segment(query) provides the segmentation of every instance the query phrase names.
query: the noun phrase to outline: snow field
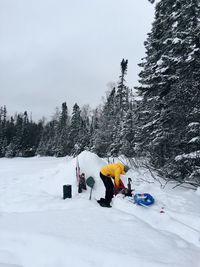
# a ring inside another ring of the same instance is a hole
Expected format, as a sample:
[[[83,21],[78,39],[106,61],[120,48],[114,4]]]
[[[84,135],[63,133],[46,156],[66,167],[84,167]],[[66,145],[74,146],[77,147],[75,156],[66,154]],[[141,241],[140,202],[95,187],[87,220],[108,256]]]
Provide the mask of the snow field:
[[[116,267],[120,266],[159,267],[165,266],[174,267],[200,266],[200,204],[200,198],[199,189],[195,192],[191,190],[180,188],[173,189],[169,185],[162,190],[157,183],[134,182],[141,177],[149,179],[147,171],[140,169],[129,171],[127,175],[123,177],[123,181],[127,184],[127,178],[132,177],[136,192],[148,192],[155,197],[155,205],[147,208],[138,206],[131,203],[128,198],[124,198],[119,195],[113,199],[111,209],[101,208],[96,202],[96,198],[104,197],[104,188],[99,176],[100,168],[107,162],[88,152],[83,152],[79,157],[79,163],[82,171],[88,176],[93,176],[96,182],[91,201],[89,201],[89,189],[81,194],[77,194],[75,171],[76,159],[70,158],[49,158],[37,157],[26,159],[19,158],[9,159],[0,159],[0,267],[64,267],[68,266],[95,267]],[[62,184],[72,184],[73,194],[72,199],[62,200]],[[161,209],[165,213],[160,213]]]

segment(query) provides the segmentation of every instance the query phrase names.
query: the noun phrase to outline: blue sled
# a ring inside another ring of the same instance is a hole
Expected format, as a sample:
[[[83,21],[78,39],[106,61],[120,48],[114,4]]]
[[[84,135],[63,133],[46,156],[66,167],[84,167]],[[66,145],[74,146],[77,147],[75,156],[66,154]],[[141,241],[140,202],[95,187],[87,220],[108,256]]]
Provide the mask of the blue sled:
[[[134,202],[139,205],[144,206],[149,206],[153,204],[154,204],[155,200],[154,199],[151,195],[147,193],[142,193],[144,194],[135,194],[133,198],[134,198]]]

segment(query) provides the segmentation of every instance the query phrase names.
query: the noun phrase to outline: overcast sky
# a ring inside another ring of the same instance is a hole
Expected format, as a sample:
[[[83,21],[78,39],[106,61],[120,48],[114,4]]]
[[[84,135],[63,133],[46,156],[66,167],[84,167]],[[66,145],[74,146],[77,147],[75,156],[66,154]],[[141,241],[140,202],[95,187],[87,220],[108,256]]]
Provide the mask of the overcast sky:
[[[65,100],[70,110],[76,101],[79,105],[90,104],[93,109],[100,103],[108,88],[107,83],[112,82],[117,82],[120,72],[120,63],[122,58],[129,59],[127,83],[130,87],[136,86],[137,82],[139,69],[137,65],[145,54],[144,43],[154,18],[154,6],[146,0],[0,0],[0,106],[6,105],[10,116],[16,111],[21,112],[26,110],[33,115],[33,119],[37,120],[43,116],[50,117],[54,112],[56,106],[60,106]]]

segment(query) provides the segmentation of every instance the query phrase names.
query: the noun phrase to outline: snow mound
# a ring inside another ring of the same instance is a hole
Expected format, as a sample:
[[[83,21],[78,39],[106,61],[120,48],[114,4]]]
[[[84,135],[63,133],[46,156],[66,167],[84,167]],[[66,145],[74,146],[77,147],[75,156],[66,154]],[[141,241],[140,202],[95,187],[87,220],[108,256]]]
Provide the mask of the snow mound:
[[[159,184],[146,182],[149,174],[142,169],[132,169],[128,172],[128,176],[123,176],[123,180],[126,184],[128,177],[132,178],[135,192],[141,193],[148,192],[155,198],[155,204],[147,208],[132,204],[129,198],[123,198],[122,194],[113,198],[111,209],[102,208],[96,203],[96,198],[104,197],[105,189],[99,175],[100,169],[107,161],[90,152],[84,151],[76,158],[66,157],[61,158],[37,157],[26,159],[15,158],[11,159],[0,159],[0,267],[53,267],[57,266],[62,267],[70,266],[79,267],[105,267],[109,266],[122,267],[134,266],[147,267],[164,267],[168,266],[179,267],[186,267],[191,266],[200,267],[200,222],[199,217],[200,211],[199,198],[200,192],[199,187],[196,192],[180,188],[173,189],[168,186],[161,188]],[[96,182],[91,201],[89,200],[90,188],[78,194],[76,175],[77,158],[81,171],[85,173],[86,177],[93,176]],[[63,200],[62,192],[64,184],[71,184],[73,192],[72,198]],[[140,177],[140,183],[136,184],[136,179]]]
[[[77,156],[78,160],[81,171],[85,173],[86,177],[93,176],[97,178],[99,177],[99,173],[102,166],[108,163],[104,160],[100,158],[95,154],[88,151],[84,151]]]

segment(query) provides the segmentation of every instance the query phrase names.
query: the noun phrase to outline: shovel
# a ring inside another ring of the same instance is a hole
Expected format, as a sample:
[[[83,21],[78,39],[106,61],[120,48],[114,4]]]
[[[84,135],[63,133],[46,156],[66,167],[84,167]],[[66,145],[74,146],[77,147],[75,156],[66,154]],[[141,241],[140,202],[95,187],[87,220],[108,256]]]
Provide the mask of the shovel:
[[[92,194],[92,190],[94,186],[95,182],[94,178],[91,176],[86,179],[86,184],[91,188],[90,193],[89,201],[90,199],[91,201]]]

